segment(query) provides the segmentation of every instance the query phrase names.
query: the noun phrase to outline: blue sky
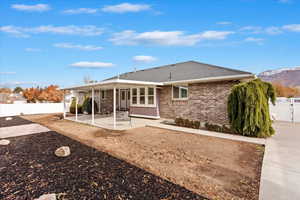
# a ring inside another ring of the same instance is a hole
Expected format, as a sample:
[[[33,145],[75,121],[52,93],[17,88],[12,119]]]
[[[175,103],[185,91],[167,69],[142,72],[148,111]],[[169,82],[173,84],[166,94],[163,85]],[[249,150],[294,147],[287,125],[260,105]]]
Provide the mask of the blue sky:
[[[198,61],[257,73],[269,69],[299,65],[300,39],[300,2],[295,0],[201,0],[177,1],[173,0],[139,1],[92,0],[86,1],[71,1],[53,0],[49,1],[39,0],[24,1],[2,0],[0,8],[0,81],[2,86],[14,87],[18,85],[26,87],[41,85],[57,84],[62,87],[83,83],[83,77],[88,76],[94,80],[100,80],[124,72],[133,71],[134,68],[141,69],[190,60]]]

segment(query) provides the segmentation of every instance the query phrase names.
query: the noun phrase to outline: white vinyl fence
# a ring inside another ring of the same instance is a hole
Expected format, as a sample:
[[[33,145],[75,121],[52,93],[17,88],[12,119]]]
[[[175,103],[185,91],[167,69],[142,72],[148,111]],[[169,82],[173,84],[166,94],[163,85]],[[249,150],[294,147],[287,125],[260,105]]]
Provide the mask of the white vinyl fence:
[[[270,102],[270,112],[275,118],[275,120],[280,121],[296,122],[300,122],[300,98],[277,98],[276,104],[274,107]]]
[[[11,116],[13,116],[23,114],[37,114],[56,113],[63,113],[64,109],[64,107],[63,103],[27,103],[23,104],[0,104],[0,117]],[[68,110],[68,105],[66,102],[66,110]]]

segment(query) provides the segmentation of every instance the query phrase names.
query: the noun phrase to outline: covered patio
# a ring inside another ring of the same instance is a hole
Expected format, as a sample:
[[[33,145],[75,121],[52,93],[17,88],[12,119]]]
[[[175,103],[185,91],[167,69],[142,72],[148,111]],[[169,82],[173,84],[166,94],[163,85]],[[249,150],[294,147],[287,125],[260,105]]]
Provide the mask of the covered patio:
[[[160,83],[153,82],[139,81],[126,80],[118,79],[113,79],[95,83],[78,86],[66,88],[63,88],[64,94],[64,119],[70,120],[93,125],[98,126],[102,128],[118,130],[124,130],[132,128],[141,127],[154,123],[158,123],[163,120],[159,120],[140,118],[132,117],[130,113],[130,108],[132,104],[132,88],[149,87],[156,88]],[[80,98],[80,93],[91,97],[92,106],[90,114],[80,114],[78,111],[78,106]],[[76,100],[75,110],[75,114],[71,114],[67,108],[65,99],[65,95],[67,91],[72,91]],[[103,91],[112,91],[112,98],[108,100],[104,98],[105,92]],[[95,102],[97,102],[98,108],[98,113],[95,107]],[[105,106],[103,106],[103,101],[108,101]]]

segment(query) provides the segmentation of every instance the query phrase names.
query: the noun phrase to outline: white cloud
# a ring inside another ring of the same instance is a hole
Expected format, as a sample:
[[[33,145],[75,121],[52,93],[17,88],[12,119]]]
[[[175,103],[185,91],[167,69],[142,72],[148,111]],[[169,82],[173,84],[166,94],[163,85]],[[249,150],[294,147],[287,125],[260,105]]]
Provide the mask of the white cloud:
[[[23,30],[18,27],[12,26],[2,26],[1,28],[0,26],[0,31],[3,32],[13,35],[16,37],[26,38],[30,36],[29,35],[25,33],[24,32]]]
[[[136,4],[126,3],[122,3],[122,4],[106,6],[102,8],[102,11],[106,12],[119,13],[134,12],[138,12],[148,10],[152,7],[151,6],[147,4]]]
[[[15,73],[17,72],[0,72],[0,74],[5,75],[17,74]]]
[[[40,49],[36,48],[25,48],[25,51],[30,52],[37,52],[42,51]]]
[[[259,26],[247,26],[240,28],[240,31],[247,32],[254,34],[257,34],[262,32],[263,30],[263,28]]]
[[[148,63],[153,62],[157,60],[158,59],[152,56],[140,55],[137,56],[135,56],[131,59],[133,59],[133,61],[143,63]]]
[[[96,62],[80,61],[82,62],[77,62],[70,65],[70,66],[74,67],[83,68],[98,68],[111,67],[115,65],[111,63],[101,62]]]
[[[191,46],[197,43],[202,40],[221,40],[226,39],[228,35],[232,34],[235,32],[227,31],[206,31],[196,34],[192,34],[188,35],[181,31],[155,31],[138,33],[135,31],[130,30],[126,30],[121,32],[113,34],[113,37],[109,40],[117,45],[136,45],[141,44],[160,45],[173,46],[171,45],[186,46]]]
[[[11,8],[21,11],[39,12],[41,12],[46,11],[51,9],[51,7],[47,4],[40,4],[32,5],[18,4],[15,4],[11,5]]]
[[[289,25],[284,25],[282,28],[285,30],[295,32],[300,32],[300,24],[291,24]]]
[[[265,28],[264,32],[265,30],[265,34],[266,33],[270,35],[275,35],[280,34],[284,31],[281,30],[281,28],[273,26]]]
[[[46,25],[35,27],[23,27],[15,26],[9,25],[11,26],[4,26],[0,27],[0,31],[8,33],[17,37],[28,37],[31,35],[29,34],[49,33],[53,34],[70,35],[92,36],[101,35],[103,32],[103,28],[100,28],[96,26],[91,25],[79,26],[72,25],[66,26],[60,26]]]
[[[279,3],[291,3],[293,1],[289,0],[278,0]]]
[[[79,8],[77,9],[72,9],[64,10],[63,13],[68,14],[93,14],[97,12],[97,9],[89,8]]]
[[[52,46],[60,48],[76,49],[87,51],[94,51],[103,49],[104,48],[100,46],[86,45],[81,45],[69,43],[57,43]]]
[[[23,85],[34,85],[41,84],[43,83],[34,82],[20,81],[14,81],[10,82],[0,83],[0,86],[8,87],[12,86]]]
[[[249,37],[245,39],[245,42],[253,42],[258,44],[261,45],[263,44],[264,39],[262,38]]]
[[[226,21],[220,21],[222,22],[218,22],[215,24],[224,25],[228,25],[232,24],[232,22]]]

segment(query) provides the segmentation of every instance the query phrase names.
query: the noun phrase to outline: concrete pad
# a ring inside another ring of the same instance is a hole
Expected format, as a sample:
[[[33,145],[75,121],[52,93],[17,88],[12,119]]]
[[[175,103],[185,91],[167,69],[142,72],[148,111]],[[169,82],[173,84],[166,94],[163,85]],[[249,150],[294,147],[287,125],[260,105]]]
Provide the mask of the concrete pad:
[[[199,129],[195,129],[182,127],[171,125],[164,125],[166,124],[152,122],[147,124],[149,126],[160,128],[163,128],[171,130],[184,132],[196,134],[209,136],[216,137],[220,138],[233,140],[247,142],[259,144],[265,145],[266,139],[262,138],[254,138],[243,136],[230,134],[220,133],[221,132],[208,131]]]
[[[43,126],[38,124],[32,123],[33,124],[20,125],[16,126],[4,127],[0,128],[0,138],[6,138],[20,136],[33,134],[37,133],[50,131],[49,129]]]
[[[274,199],[278,200],[295,199],[300,199],[300,151],[299,147],[300,141],[300,123],[276,122],[274,126],[276,133],[273,137],[267,139],[264,158],[262,169],[260,188],[260,200],[265,200]]]

